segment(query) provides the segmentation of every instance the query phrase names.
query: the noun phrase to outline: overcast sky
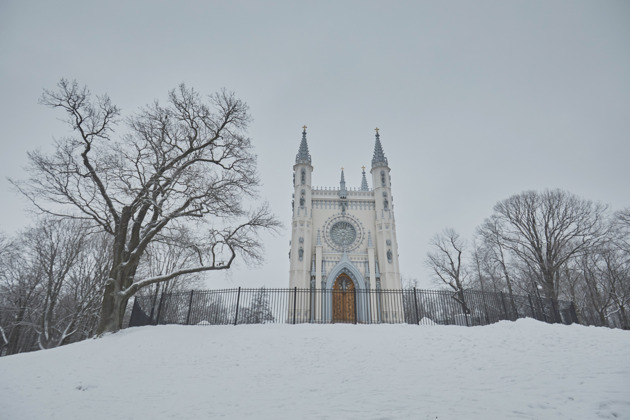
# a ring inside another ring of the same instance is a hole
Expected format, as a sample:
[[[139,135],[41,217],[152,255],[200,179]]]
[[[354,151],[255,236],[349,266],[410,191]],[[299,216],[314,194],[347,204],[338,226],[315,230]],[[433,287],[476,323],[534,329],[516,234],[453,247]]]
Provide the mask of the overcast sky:
[[[288,228],[275,238],[267,238],[266,264],[256,270],[237,269],[229,278],[214,276],[212,286],[288,286],[292,169],[301,137],[301,127],[306,123],[316,186],[338,186],[340,167],[344,167],[348,186],[360,186],[362,165],[370,167],[374,141],[374,128],[379,126],[382,144],[390,165],[402,274],[426,287],[433,285],[423,263],[431,236],[450,226],[470,241],[477,226],[491,214],[495,203],[528,189],[560,188],[618,210],[630,206],[630,7],[629,1],[234,1],[1,1],[0,6],[0,123],[2,143],[0,192],[2,199],[0,230],[10,234],[30,224],[25,202],[12,191],[5,177],[23,178],[27,150],[51,150],[52,137],[66,134],[58,113],[37,104],[43,88],[52,88],[62,76],[88,85],[93,93],[107,93],[126,114],[155,99],[164,99],[168,91],[183,82],[205,94],[227,87],[248,103],[254,120],[249,131],[255,145],[263,187],[260,193]]]

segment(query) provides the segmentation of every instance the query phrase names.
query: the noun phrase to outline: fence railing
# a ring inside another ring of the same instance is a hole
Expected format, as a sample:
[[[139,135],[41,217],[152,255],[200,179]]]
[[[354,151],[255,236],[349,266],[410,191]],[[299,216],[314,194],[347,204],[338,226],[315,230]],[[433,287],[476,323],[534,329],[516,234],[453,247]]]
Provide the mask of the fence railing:
[[[579,322],[573,303],[534,296],[522,296],[469,290],[457,292],[442,290],[403,289],[399,290],[364,290],[274,289],[262,288],[256,289],[237,288],[233,289],[194,291],[136,296],[128,326],[167,324],[209,325],[276,323],[361,323],[365,324],[384,323],[431,324],[474,326],[491,324],[499,321],[530,317],[544,322],[569,324]]]

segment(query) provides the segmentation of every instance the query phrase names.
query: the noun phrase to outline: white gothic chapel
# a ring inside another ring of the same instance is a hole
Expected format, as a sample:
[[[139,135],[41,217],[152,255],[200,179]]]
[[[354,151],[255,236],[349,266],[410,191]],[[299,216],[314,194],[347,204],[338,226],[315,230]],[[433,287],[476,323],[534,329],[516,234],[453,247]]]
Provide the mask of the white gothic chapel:
[[[342,167],[339,186],[330,188],[314,188],[312,182],[313,168],[307,142],[305,125],[294,167],[294,185],[292,231],[290,258],[290,288],[310,290],[309,299],[295,299],[296,310],[301,320],[311,319],[323,322],[393,322],[402,314],[381,311],[381,290],[401,288],[396,232],[391,189],[390,169],[381,144],[378,128],[376,132],[371,172],[372,188],[368,186],[364,167],[361,186],[357,188],[346,187],[344,172]]]

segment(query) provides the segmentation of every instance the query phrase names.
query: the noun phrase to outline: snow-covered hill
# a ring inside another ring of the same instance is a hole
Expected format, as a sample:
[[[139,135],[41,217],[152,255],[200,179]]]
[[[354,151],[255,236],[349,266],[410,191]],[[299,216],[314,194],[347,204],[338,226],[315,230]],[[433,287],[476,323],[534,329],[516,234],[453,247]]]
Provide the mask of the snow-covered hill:
[[[217,418],[242,419],[562,419],[630,418],[630,332],[582,326],[550,325],[527,319],[481,327],[384,325],[309,325],[169,326],[133,328],[105,337],[51,350],[0,358],[0,418],[5,420],[22,419],[208,419]]]

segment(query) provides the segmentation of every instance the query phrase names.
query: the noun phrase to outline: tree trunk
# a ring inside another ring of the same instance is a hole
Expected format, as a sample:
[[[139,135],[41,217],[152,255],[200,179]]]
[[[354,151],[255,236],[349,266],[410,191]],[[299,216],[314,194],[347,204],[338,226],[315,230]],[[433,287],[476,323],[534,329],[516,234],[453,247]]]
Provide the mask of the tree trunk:
[[[502,257],[501,264],[502,270],[505,278],[511,304],[515,319],[518,318],[518,312],[514,297],[511,278],[508,271],[506,266],[503,260],[503,253],[501,250],[501,259]]]
[[[121,293],[133,283],[133,278],[136,272],[137,266],[121,268],[114,266],[110,272],[110,277],[104,288],[103,298],[101,308],[99,322],[96,333],[98,335],[110,332],[116,332],[121,329],[126,308],[129,298]]]
[[[128,228],[132,213],[129,205],[122,208],[120,219],[116,227],[114,241],[112,245],[113,256],[112,267],[110,271],[110,277],[104,288],[104,293],[101,307],[99,323],[96,334],[99,335],[110,332],[116,332],[122,328],[123,319],[127,303],[129,298],[122,296],[122,292],[132,284],[137,267],[137,263],[135,264],[128,262],[129,254],[129,244],[126,243]]]
[[[627,313],[624,307],[620,305],[619,309],[620,317],[622,321],[622,329],[627,330],[629,330],[630,328],[630,322],[629,324]]]
[[[595,308],[597,313],[598,313],[600,324],[601,322],[601,326],[607,327],[609,326],[608,323],[607,319],[605,315],[605,309]]]
[[[14,326],[11,330],[7,339],[7,355],[16,354],[20,352],[19,346],[20,336],[24,329],[22,327],[22,323],[25,317],[26,310],[22,307],[19,311],[15,321]]]
[[[554,272],[546,270],[543,270],[542,274],[543,276],[542,281],[542,285],[545,297],[556,300],[558,299],[556,292],[554,277]]]
[[[120,295],[119,290],[114,281],[106,285],[104,293],[103,300],[101,307],[99,322],[96,333],[98,335],[110,332],[116,332],[121,329],[128,300],[128,298]]]

